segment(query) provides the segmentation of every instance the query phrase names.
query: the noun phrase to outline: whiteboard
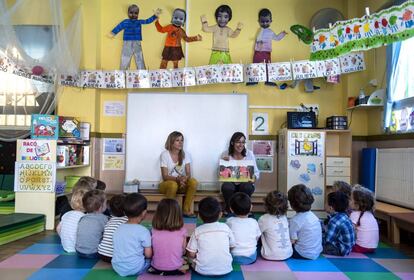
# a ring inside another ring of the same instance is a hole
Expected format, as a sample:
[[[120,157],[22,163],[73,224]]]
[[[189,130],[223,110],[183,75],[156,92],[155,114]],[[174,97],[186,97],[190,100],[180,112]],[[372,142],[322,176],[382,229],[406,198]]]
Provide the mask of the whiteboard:
[[[244,133],[247,138],[248,124],[248,94],[188,93],[129,93],[127,105],[126,152],[126,181],[137,179],[141,181],[140,189],[157,189],[161,180],[160,161],[160,154],[165,150],[164,145],[169,134],[173,131],[180,131],[184,136],[184,150],[191,155],[192,163],[192,176],[200,182],[199,189],[210,190],[218,188],[218,162],[222,152],[228,149],[229,141],[233,133],[239,131]]]

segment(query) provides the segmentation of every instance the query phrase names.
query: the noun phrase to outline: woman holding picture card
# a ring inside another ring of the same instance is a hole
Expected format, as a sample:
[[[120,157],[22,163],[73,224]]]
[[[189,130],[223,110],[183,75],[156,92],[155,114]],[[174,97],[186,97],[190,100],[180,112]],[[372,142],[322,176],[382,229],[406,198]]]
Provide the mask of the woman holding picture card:
[[[165,194],[167,198],[175,199],[177,193],[184,193],[185,195],[183,210],[183,215],[186,217],[197,217],[191,211],[191,204],[193,203],[193,199],[198,183],[195,179],[191,177],[191,158],[189,154],[183,150],[184,139],[183,134],[175,130],[174,132],[170,133],[165,144],[165,150],[160,157],[160,163],[162,179],[163,180],[160,184],[159,188],[161,193]]]
[[[248,167],[253,167],[251,171],[250,172],[254,174],[249,174],[248,178],[245,182],[241,182],[236,178],[240,178],[239,174],[235,174],[234,181],[229,181],[227,180],[222,184],[221,189],[226,205],[224,215],[228,215],[230,211],[229,202],[232,195],[237,192],[241,192],[245,193],[250,196],[252,195],[255,189],[254,182],[255,180],[259,179],[260,173],[257,167],[255,157],[252,151],[246,149],[245,145],[246,143],[246,139],[245,135],[241,132],[235,132],[232,136],[229,145],[228,151],[223,153],[221,159],[227,161],[245,161],[246,165],[245,166],[237,164],[238,166],[237,170],[251,169]]]

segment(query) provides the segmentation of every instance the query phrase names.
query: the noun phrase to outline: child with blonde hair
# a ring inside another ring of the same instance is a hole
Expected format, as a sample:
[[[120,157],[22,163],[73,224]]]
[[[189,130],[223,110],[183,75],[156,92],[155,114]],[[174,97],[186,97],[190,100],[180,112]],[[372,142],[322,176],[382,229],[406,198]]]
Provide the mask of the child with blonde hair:
[[[90,190],[89,187],[80,186],[73,190],[70,205],[73,210],[66,212],[62,217],[61,221],[57,227],[57,231],[59,235],[61,240],[62,246],[66,252],[75,252],[75,246],[79,220],[84,216],[84,209],[82,201],[84,194]]]
[[[373,253],[378,246],[379,238],[379,231],[378,224],[373,214],[374,208],[374,197],[371,191],[367,189],[360,185],[355,185],[352,192],[351,197],[351,203],[352,212],[350,218],[355,228],[356,236],[356,243],[352,249],[353,252],[364,253]]]
[[[273,191],[268,193],[264,200],[265,208],[267,213],[260,217],[258,223],[262,233],[261,240],[262,243],[261,254],[264,259],[271,260],[285,260],[291,257],[293,253],[292,246],[289,236],[289,226],[286,214],[288,209],[288,200],[286,195],[277,191]]]
[[[153,254],[151,266],[148,271],[153,274],[164,275],[184,275],[189,268],[182,256],[185,254],[187,231],[184,227],[182,212],[178,203],[175,199],[162,199],[158,205],[152,221],[152,242]]]

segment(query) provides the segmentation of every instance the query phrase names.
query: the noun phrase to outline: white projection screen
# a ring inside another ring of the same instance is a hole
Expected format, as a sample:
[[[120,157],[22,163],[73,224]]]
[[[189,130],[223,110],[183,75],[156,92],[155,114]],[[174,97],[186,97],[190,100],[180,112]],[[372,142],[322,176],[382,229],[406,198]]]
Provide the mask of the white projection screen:
[[[126,181],[137,179],[141,182],[140,189],[157,189],[161,179],[159,159],[169,133],[176,130],[182,132],[184,136],[184,150],[190,154],[192,159],[192,176],[198,180],[200,184],[198,190],[215,190],[219,187],[217,175],[219,157],[227,149],[230,138],[235,131],[242,131],[247,137],[248,125],[248,94],[192,93],[129,93],[127,105],[126,154]]]

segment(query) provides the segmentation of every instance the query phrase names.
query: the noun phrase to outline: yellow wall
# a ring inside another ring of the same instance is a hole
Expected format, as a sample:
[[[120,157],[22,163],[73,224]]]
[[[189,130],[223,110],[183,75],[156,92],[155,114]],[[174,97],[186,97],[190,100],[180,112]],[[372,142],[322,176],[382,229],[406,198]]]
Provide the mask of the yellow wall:
[[[243,23],[244,27],[239,37],[230,40],[230,50],[234,63],[252,63],[254,39],[259,26],[257,22],[257,12],[265,6],[273,12],[273,22],[271,28],[277,33],[285,29],[289,34],[286,38],[273,44],[272,61],[300,60],[309,58],[309,47],[298,40],[296,36],[290,32],[289,27],[294,24],[308,25],[313,14],[321,8],[330,7],[338,9],[347,17],[363,16],[365,4],[377,6],[376,1],[338,0],[327,1],[323,0],[266,0],[233,0],[229,1],[207,0],[187,0],[188,35],[202,34],[203,42],[195,42],[187,44],[187,57],[181,61],[180,67],[204,65],[208,63],[212,41],[212,35],[201,31],[200,15],[205,14],[210,24],[215,24],[214,11],[219,4],[229,4],[233,11],[233,17],[228,26],[234,29],[239,21]],[[266,105],[297,106],[301,103],[320,104],[319,126],[324,126],[326,117],[333,115],[344,115],[348,96],[358,96],[360,86],[364,87],[369,79],[376,78],[381,82],[381,68],[384,61],[381,50],[366,52],[367,71],[343,75],[339,85],[328,84],[322,79],[318,79],[314,82],[322,89],[313,93],[304,93],[303,84],[294,89],[281,90],[260,84],[253,87],[247,87],[243,84],[223,84],[173,89],[158,89],[134,90],[138,92],[166,91],[171,92],[232,92],[249,93],[249,105]],[[81,4],[83,12],[83,54],[81,67],[85,69],[118,69],[122,44],[122,32],[112,39],[106,36],[115,25],[127,17],[127,8],[131,1],[123,0],[116,1],[108,0],[80,0],[76,1],[64,0],[67,13],[75,11],[73,7]],[[58,114],[78,116],[82,121],[92,122],[92,132],[111,133],[125,133],[125,118],[104,117],[101,109],[105,101],[116,100],[126,100],[128,90],[101,90],[89,89],[85,90],[65,88],[59,100]],[[157,32],[153,24],[143,26],[143,51],[146,64],[149,69],[158,69],[165,35]],[[186,8],[186,0],[154,0],[152,1],[141,1],[139,18],[146,18],[152,15],[154,8],[163,8],[160,20],[161,25],[169,24],[173,8]],[[354,135],[379,134],[380,128],[377,113],[354,112],[351,127]],[[261,110],[254,109],[249,112],[267,112],[269,116],[269,124],[270,134],[275,134],[286,119],[286,110]]]

